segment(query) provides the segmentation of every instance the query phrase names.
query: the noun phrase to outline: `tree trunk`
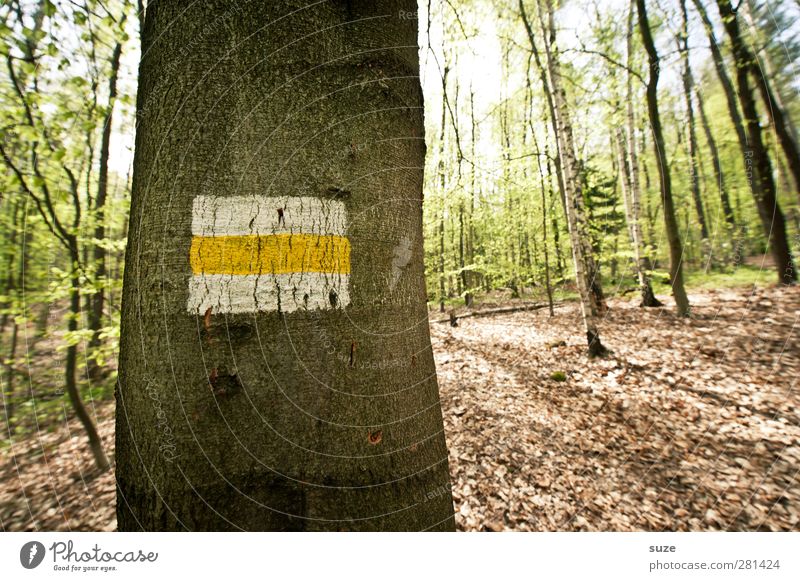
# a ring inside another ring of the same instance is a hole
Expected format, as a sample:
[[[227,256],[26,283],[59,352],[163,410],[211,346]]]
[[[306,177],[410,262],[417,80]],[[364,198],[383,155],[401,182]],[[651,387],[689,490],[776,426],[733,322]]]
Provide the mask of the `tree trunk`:
[[[67,348],[65,362],[65,380],[67,393],[73,408],[87,435],[90,448],[97,468],[105,472],[110,466],[109,461],[104,451],[97,429],[82,400],[77,383],[77,364],[78,348],[76,343],[70,343]],[[67,321],[67,329],[68,333],[74,333],[78,330],[80,313],[80,279],[78,275],[78,266],[80,258],[77,240],[73,236],[69,240],[69,248],[72,271],[70,275],[70,306]]]
[[[545,176],[541,160],[541,156],[537,153],[536,157],[538,170],[540,179],[541,201],[542,221],[541,219],[542,233],[542,242],[544,257],[545,281],[546,290],[548,301],[549,313],[551,317],[554,316],[554,306],[553,293],[550,275],[550,269],[548,243],[547,224],[547,198],[546,194],[548,188],[545,182]],[[532,133],[536,150],[539,151],[539,146],[532,128]],[[552,182],[548,178],[548,184]]]
[[[746,176],[753,174],[754,169],[751,162],[752,156],[750,147],[737,101],[736,92],[727,71],[723,55],[715,37],[713,25],[701,0],[693,0],[694,4],[703,23],[707,35],[715,69],[724,93],[730,118],[735,130],[742,155],[743,168]],[[757,206],[762,196],[760,179],[751,177],[747,182]],[[748,226],[742,221],[741,226],[743,230]],[[737,205],[737,214],[739,209]]]
[[[720,159],[718,147],[706,114],[704,100],[701,92],[695,84],[695,93],[698,103],[698,110],[706,140],[711,155],[715,179],[715,183],[719,193],[721,205],[726,222],[730,227],[732,231],[735,231],[736,222],[728,191],[725,182]]]
[[[645,119],[643,115],[641,125],[639,128],[640,134],[640,138],[638,142],[638,158],[640,162],[641,175],[644,177],[644,188],[641,190],[647,227],[646,247],[652,252],[653,260],[650,268],[656,267],[654,265],[657,260],[655,256],[658,246],[658,242],[655,232],[655,228],[660,204],[656,204],[654,209],[652,202],[650,173],[648,161],[646,153],[647,151]]]
[[[573,132],[566,95],[562,82],[552,3],[550,0],[539,0],[538,5],[541,28],[544,38],[545,56],[548,84],[545,88],[551,91],[554,99],[557,128],[556,136],[559,148],[566,193],[566,212],[575,265],[576,283],[580,297],[590,356],[598,356],[607,352],[601,342],[597,322],[604,308],[602,297],[597,291],[600,287],[588,232],[579,165],[575,152]]]
[[[439,147],[439,155],[438,168],[441,202],[438,237],[439,237],[439,262],[438,266],[439,272],[439,308],[440,312],[445,313],[445,307],[446,294],[445,283],[445,221],[446,199],[446,172],[444,160],[445,154],[446,121],[447,105],[447,80],[449,69],[445,63],[442,79],[442,108]]]
[[[634,101],[633,76],[631,72],[634,65],[633,46],[636,7],[632,0],[629,7],[626,34],[626,55],[628,70],[626,77],[626,128],[624,146],[620,130],[618,140],[620,150],[621,168],[623,174],[629,177],[628,195],[623,194],[626,210],[630,214],[627,218],[630,229],[630,235],[634,248],[634,253],[642,300],[641,307],[660,307],[664,305],[657,300],[653,291],[649,272],[653,266],[648,255],[641,225],[641,203],[642,195],[637,146]],[[627,159],[628,171],[624,171]],[[623,186],[627,182],[623,178]]]
[[[760,195],[756,197],[756,204],[778,273],[780,283],[791,284],[798,279],[786,233],[786,226],[784,216],[778,203],[772,165],[763,138],[754,96],[748,78],[752,64],[752,55],[742,39],[737,19],[729,0],[717,0],[719,11],[730,40],[736,65],[736,77],[739,99],[747,130],[747,146],[744,150],[746,158],[752,165],[752,178],[758,181],[759,185],[757,189]]]
[[[628,225],[629,235],[634,253],[634,261],[642,299],[641,307],[656,307],[663,306],[656,298],[653,292],[642,247],[641,230],[636,228],[639,220],[636,207],[633,200],[633,191],[631,175],[632,171],[625,156],[624,142],[622,130],[618,128],[617,134],[613,140],[615,146],[618,163],[621,174],[621,186],[626,218]]]
[[[4,367],[5,374],[4,389],[4,416],[7,428],[7,432],[9,436],[15,432],[15,427],[13,423],[14,405],[15,396],[14,391],[15,362],[18,343],[18,333],[19,327],[15,319],[12,323],[11,337],[6,361]]]
[[[699,151],[692,97],[694,84],[690,61],[688,35],[688,13],[686,7],[686,0],[681,0],[682,24],[680,38],[676,39],[683,63],[682,79],[684,98],[687,114],[687,118],[690,182],[690,186],[701,233],[701,238],[704,242],[708,240],[709,234],[700,187],[699,172]]]
[[[742,39],[740,49],[747,63],[747,67],[761,95],[764,108],[773,125],[780,145],[784,153],[789,170],[793,177],[796,192],[800,197],[800,148],[797,141],[796,131],[778,90],[773,90],[771,79],[772,66],[768,54],[764,50],[764,62],[763,66]],[[755,25],[749,13],[749,1],[744,0],[740,5],[744,12],[745,18],[750,26]],[[731,18],[737,19],[738,8],[733,10]]]
[[[525,9],[524,0],[519,0],[519,6],[521,17],[523,21],[537,68],[547,103],[551,128],[555,136],[557,132],[557,121],[555,100],[551,89],[549,85],[547,69],[541,58],[535,39],[535,35]],[[556,137],[556,150],[555,154],[556,162],[556,175],[562,207],[566,215],[566,192],[565,179],[562,170],[562,165],[560,147]]]
[[[766,239],[771,241],[775,234],[772,229],[771,210],[765,207],[765,196],[762,190],[762,180],[759,176],[759,165],[753,163],[753,148],[745,131],[744,124],[739,109],[736,92],[726,70],[724,59],[714,34],[713,25],[703,5],[701,0],[694,0],[695,6],[703,22],[709,42],[715,68],[725,95],[730,117],[735,129],[742,154],[744,170],[752,196],[758,209]],[[747,233],[747,223],[743,220],[740,225],[741,231],[737,234],[737,238],[744,239]],[[736,190],[736,213],[741,215],[740,198],[738,190]],[[784,272],[776,260],[776,267],[779,277],[783,280]],[[784,246],[782,242],[776,242],[777,247]],[[755,111],[755,101],[752,107]],[[778,254],[783,252],[777,249]],[[773,243],[769,243],[772,249]],[[771,250],[774,254],[776,250]]]
[[[416,23],[413,0],[314,3],[294,13],[283,3],[234,4],[230,10],[167,0],[147,5],[138,105],[159,104],[158,112],[143,118],[137,130],[131,215],[124,282],[117,424],[118,525],[121,530],[453,530],[454,520],[442,416],[428,326],[422,240],[422,191],[425,148]],[[203,33],[205,50],[183,54],[179,47]]]
[[[96,292],[91,297],[91,307],[88,312],[88,327],[92,334],[88,343],[89,350],[94,350],[100,346],[100,330],[102,326],[105,299],[106,273],[106,251],[103,245],[106,237],[105,215],[105,207],[108,190],[108,167],[113,116],[113,111],[117,95],[117,83],[122,49],[122,45],[119,41],[114,48],[110,64],[109,85],[109,95],[106,115],[103,121],[103,126],[99,164],[97,193],[94,206],[96,223],[94,233],[93,257],[95,281],[97,286]],[[91,358],[89,369],[90,376],[97,377],[100,372],[95,360]],[[123,24],[126,16],[122,16]]]
[[[670,253],[670,279],[679,317],[689,315],[689,302],[684,286],[682,263],[683,257],[683,248],[672,195],[671,179],[659,111],[657,92],[660,62],[651,33],[644,0],[635,0],[637,5],[640,33],[649,59],[650,73],[647,85],[647,102],[653,137],[655,154],[657,161],[666,232]]]
[[[15,269],[17,242],[19,231],[19,217],[20,209],[25,205],[15,201],[10,204],[11,208],[10,212],[11,216],[10,231],[7,235],[8,250],[7,257],[4,295],[5,295],[3,314],[0,317],[0,339],[4,333],[9,319],[13,320],[12,311],[14,307],[14,298],[16,286],[16,282],[17,270]]]
[[[4,368],[5,374],[4,388],[5,419],[9,436],[14,433],[15,428],[12,422],[14,411],[15,388],[14,388],[16,357],[19,340],[19,327],[15,315],[18,304],[17,297],[21,293],[24,298],[24,273],[29,233],[27,217],[27,203],[20,204],[15,201],[12,207],[12,215],[11,230],[9,238],[7,285],[6,292],[7,299],[6,312],[3,316],[2,332],[6,328],[6,319],[10,318],[12,322],[11,336]],[[20,231],[19,222],[20,209],[23,216],[22,232],[24,241],[21,246],[23,257],[19,257],[17,251],[17,244]]]
[[[565,275],[564,267],[564,260],[561,247],[559,223],[556,215],[558,211],[554,210],[551,213],[551,228],[553,232],[553,237],[556,256],[556,267],[559,279],[563,280]],[[562,202],[563,207],[563,197],[560,192],[554,192],[552,185],[552,178],[553,174],[552,165],[549,153],[549,146],[547,142],[545,144],[545,153],[547,160],[548,190],[551,194],[555,193]]]
[[[466,296],[466,292],[468,287],[468,283],[465,268],[466,264],[465,259],[465,239],[466,235],[465,230],[465,207],[463,197],[459,202],[459,279],[459,296]]]
[[[474,301],[472,291],[475,281],[473,266],[474,260],[474,242],[475,236],[474,219],[476,188],[476,169],[475,164],[476,146],[476,125],[474,111],[474,93],[470,85],[470,107],[471,139],[470,143],[471,149],[471,159],[472,161],[470,174],[471,182],[469,215],[468,216],[467,247],[467,260],[469,265],[469,272],[464,272],[465,280],[465,291],[464,300],[466,308],[472,308]]]

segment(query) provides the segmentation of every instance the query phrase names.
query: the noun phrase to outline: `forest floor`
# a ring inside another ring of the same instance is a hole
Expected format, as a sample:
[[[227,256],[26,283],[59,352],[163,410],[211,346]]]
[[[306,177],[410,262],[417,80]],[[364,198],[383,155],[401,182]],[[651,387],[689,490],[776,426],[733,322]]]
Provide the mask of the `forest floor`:
[[[435,322],[431,324],[449,451],[457,523],[459,530],[800,530],[800,395],[795,391],[800,373],[800,288],[715,289],[691,293],[692,319],[676,318],[667,297],[665,309],[638,309],[635,299],[614,299],[601,327],[603,341],[612,353],[603,359],[587,360],[578,305],[572,302],[558,306],[552,319],[546,309],[461,318],[457,327]],[[114,474],[94,471],[80,430],[74,421],[35,438],[24,439],[0,451],[0,524],[3,530],[114,530]],[[94,406],[107,450],[113,447],[113,401]]]

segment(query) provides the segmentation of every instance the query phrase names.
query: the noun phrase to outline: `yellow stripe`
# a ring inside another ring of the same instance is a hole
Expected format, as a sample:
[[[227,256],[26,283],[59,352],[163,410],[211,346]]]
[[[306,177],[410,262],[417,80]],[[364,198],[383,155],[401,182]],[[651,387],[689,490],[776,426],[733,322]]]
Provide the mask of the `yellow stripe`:
[[[194,274],[232,274],[236,275],[257,274],[281,274],[307,272],[316,272],[336,274],[350,274],[350,242],[346,237],[330,235],[298,234],[277,234],[263,236],[253,235],[243,236],[193,237],[190,253],[190,261]]]

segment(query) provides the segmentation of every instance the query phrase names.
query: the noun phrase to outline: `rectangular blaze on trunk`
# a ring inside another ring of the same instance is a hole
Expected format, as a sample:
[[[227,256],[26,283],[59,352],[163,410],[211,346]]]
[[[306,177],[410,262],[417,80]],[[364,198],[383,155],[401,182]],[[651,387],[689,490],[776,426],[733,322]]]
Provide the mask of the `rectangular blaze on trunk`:
[[[189,260],[192,270],[187,308],[190,313],[203,315],[210,307],[213,313],[241,313],[265,311],[293,312],[299,310],[343,308],[349,304],[350,242],[346,236],[347,218],[344,202],[310,197],[236,196],[232,197],[198,196],[193,201],[192,232]]]

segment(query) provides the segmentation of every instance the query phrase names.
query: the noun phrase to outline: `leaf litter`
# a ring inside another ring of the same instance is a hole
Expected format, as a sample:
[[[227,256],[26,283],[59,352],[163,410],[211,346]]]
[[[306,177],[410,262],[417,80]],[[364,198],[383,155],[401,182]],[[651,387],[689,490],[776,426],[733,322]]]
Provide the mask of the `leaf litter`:
[[[671,309],[640,309],[634,301],[614,300],[601,325],[602,340],[613,352],[603,359],[587,360],[578,304],[565,302],[550,319],[546,308],[460,319],[457,327],[433,323],[431,329],[441,393],[458,530],[471,531],[663,531],[712,530],[781,531],[800,530],[800,399],[797,390],[800,373],[800,288],[706,291],[692,295],[692,319],[678,319]],[[0,452],[0,525],[3,530],[115,530],[115,474],[96,470],[75,419],[37,437],[18,440]],[[94,405],[99,431],[107,450],[113,449],[113,401]]]

